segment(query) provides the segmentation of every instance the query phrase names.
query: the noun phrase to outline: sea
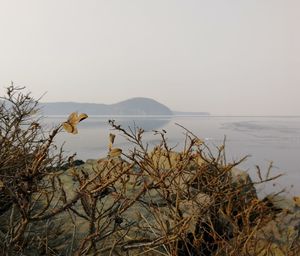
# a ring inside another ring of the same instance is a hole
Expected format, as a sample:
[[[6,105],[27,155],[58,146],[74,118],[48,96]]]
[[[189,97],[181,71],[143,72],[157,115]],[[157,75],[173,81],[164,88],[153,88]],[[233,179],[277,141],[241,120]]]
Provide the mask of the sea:
[[[60,133],[55,142],[58,146],[63,145],[65,155],[71,155],[76,153],[76,158],[84,160],[101,158],[106,156],[108,151],[108,139],[109,133],[116,133],[115,147],[122,148],[125,153],[133,149],[134,145],[118,132],[114,131],[109,124],[109,120],[115,120],[115,123],[128,130],[133,130],[138,127],[145,130],[143,141],[151,148],[160,143],[160,138],[155,131],[164,131],[169,145],[174,150],[181,150],[184,146],[186,135],[186,129],[190,131],[204,141],[213,151],[225,141],[226,156],[227,162],[237,161],[243,157],[248,156],[246,160],[240,164],[239,168],[247,171],[253,180],[258,180],[257,165],[265,176],[271,163],[272,164],[271,175],[283,175],[279,178],[257,187],[258,193],[262,195],[270,193],[276,193],[283,190],[285,194],[300,195],[300,116],[90,116],[78,125],[78,134],[74,135],[64,132]],[[66,120],[67,116],[48,116],[43,121],[45,126],[50,129]]]

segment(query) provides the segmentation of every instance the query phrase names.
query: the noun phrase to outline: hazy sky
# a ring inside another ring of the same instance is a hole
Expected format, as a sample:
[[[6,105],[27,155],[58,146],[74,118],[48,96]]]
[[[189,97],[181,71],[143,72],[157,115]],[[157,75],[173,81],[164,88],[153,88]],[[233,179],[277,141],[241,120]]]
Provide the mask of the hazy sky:
[[[136,96],[151,97],[165,104],[174,110],[193,111],[208,111],[214,114],[259,114],[300,115],[300,0],[294,0],[54,0],[0,0],[0,79],[1,89],[12,81],[19,85],[24,85],[37,96],[47,92],[42,101],[72,101],[106,103],[112,103]]]

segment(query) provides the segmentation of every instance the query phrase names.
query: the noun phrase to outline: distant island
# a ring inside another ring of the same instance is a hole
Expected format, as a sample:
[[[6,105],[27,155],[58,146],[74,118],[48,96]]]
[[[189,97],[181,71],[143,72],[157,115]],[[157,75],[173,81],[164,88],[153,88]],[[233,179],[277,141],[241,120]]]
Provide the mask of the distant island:
[[[149,98],[137,97],[138,98],[133,98],[113,104],[82,103],[74,102],[58,102],[40,103],[39,106],[44,115],[66,115],[72,112],[77,111],[86,113],[90,115],[210,115],[206,112],[185,112],[173,111],[169,108],[163,104],[155,100]]]

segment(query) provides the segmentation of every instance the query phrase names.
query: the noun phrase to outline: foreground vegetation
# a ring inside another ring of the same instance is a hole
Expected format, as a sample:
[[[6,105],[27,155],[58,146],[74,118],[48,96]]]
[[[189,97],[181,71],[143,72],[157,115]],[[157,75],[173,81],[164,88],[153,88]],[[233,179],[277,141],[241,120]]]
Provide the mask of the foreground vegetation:
[[[231,163],[226,162],[225,145],[219,146],[214,154],[205,143],[191,132],[184,128],[186,135],[184,150],[176,152],[168,145],[165,131],[154,131],[154,136],[160,136],[160,143],[151,149],[143,141],[144,129],[136,127],[125,129],[111,120],[110,124],[116,134],[126,136],[133,148],[126,154],[114,146],[115,135],[110,133],[107,157],[82,163],[74,160],[74,156],[64,157],[62,149],[56,147],[54,140],[58,133],[64,129],[71,133],[77,133],[77,123],[88,116],[72,114],[68,120],[47,132],[40,124],[40,118],[37,114],[37,102],[28,94],[24,94],[22,88],[9,87],[0,107],[0,255],[247,255],[300,255],[299,234],[297,204],[292,204],[290,208],[276,205],[277,194],[263,199],[257,197],[255,186],[276,179],[268,169],[264,174],[258,169],[257,181],[251,180],[247,174],[235,168],[244,159]]]

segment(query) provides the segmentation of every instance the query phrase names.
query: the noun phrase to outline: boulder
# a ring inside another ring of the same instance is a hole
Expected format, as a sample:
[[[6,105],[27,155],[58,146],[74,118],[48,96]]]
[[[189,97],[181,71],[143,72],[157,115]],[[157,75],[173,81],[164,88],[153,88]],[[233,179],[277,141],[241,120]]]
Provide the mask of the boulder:
[[[265,226],[255,234],[256,237],[259,241],[257,245],[257,251],[266,246],[270,247],[267,252],[265,248],[259,255],[273,255],[277,256],[286,255],[296,255],[291,253],[294,245],[299,242],[300,234],[300,209],[295,201],[289,198],[282,195],[269,195],[268,198],[269,202],[277,209],[280,209],[281,211],[275,215],[274,219],[272,220]]]

